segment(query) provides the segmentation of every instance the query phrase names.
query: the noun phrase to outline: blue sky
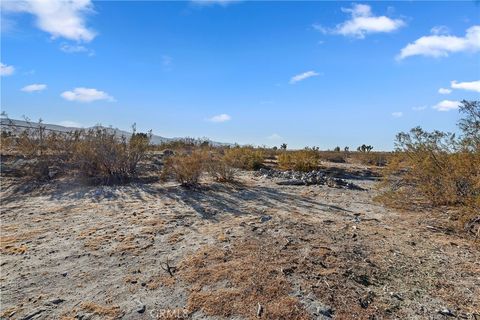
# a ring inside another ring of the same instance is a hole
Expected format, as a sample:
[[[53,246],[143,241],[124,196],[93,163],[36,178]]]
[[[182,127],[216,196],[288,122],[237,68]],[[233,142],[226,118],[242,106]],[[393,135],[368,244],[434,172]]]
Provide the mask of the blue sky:
[[[458,115],[456,108],[460,99],[480,99],[480,5],[475,1],[429,2],[310,2],[192,1],[162,2],[109,1],[93,2],[87,0],[49,1],[28,1],[2,1],[1,66],[1,108],[12,118],[28,117],[58,124],[79,124],[86,127],[99,123],[125,129],[135,122],[140,130],[152,129],[155,134],[170,137],[206,137],[218,141],[268,145],[287,143],[292,149],[319,145],[322,149],[347,146],[354,148],[362,143],[371,144],[378,150],[391,150],[396,133],[418,125],[428,129],[454,130]]]

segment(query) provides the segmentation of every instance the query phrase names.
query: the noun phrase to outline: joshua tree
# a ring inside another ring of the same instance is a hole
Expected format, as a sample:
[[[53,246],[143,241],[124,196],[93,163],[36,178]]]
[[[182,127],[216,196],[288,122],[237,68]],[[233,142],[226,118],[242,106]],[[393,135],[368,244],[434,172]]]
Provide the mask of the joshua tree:
[[[286,143],[282,143],[280,147],[281,150],[286,150],[287,148],[287,144]]]
[[[362,145],[357,148],[357,151],[362,152],[370,152],[373,148],[373,146],[369,145],[362,144]]]
[[[337,145],[334,149],[335,152],[340,152],[340,147],[338,146]]]

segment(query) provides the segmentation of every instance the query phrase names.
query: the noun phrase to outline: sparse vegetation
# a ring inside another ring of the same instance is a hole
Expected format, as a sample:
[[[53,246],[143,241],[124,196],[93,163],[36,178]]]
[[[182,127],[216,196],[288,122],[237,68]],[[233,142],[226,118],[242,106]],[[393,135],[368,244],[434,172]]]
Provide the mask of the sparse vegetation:
[[[318,168],[320,159],[318,150],[306,148],[307,149],[296,151],[285,151],[281,153],[278,157],[278,164],[281,169],[287,170],[291,170],[307,172]]]
[[[204,152],[196,150],[189,154],[180,154],[170,157],[166,160],[162,174],[163,179],[170,177],[172,177],[184,187],[194,187],[198,185],[201,176],[205,168],[206,155]]]
[[[386,183],[389,187],[386,197],[398,205],[415,203],[419,204],[423,203],[433,206],[458,206],[462,208],[462,222],[468,221],[477,215],[480,210],[480,120],[480,102],[476,101],[472,102],[463,101],[460,111],[464,117],[460,120],[459,125],[462,134],[458,139],[455,134],[438,131],[428,132],[418,127],[414,128],[407,133],[403,132],[399,133],[396,138],[396,153],[394,159],[389,163],[386,173]]]
[[[235,148],[226,149],[224,157],[225,162],[229,165],[236,168],[248,170],[256,170],[262,167],[264,160],[265,156],[262,150],[251,147],[233,147]]]

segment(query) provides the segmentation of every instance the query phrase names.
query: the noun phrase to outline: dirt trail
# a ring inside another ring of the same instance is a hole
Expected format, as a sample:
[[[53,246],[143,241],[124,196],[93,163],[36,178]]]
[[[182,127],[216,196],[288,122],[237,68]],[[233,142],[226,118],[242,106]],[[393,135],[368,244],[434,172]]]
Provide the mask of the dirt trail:
[[[227,185],[206,181],[199,190],[186,190],[172,183],[133,184],[128,186],[90,187],[63,182],[51,189],[27,193],[12,192],[15,181],[8,178],[3,179],[1,225],[1,318],[10,319],[162,319],[188,317],[195,319],[245,319],[254,318],[277,319],[344,319],[359,318],[444,319],[450,317],[480,319],[480,253],[472,241],[450,232],[446,214],[435,212],[419,214],[392,210],[374,202],[376,181],[371,179],[350,180],[367,191],[338,189],[325,186],[279,186],[269,179],[242,172],[237,185]]]

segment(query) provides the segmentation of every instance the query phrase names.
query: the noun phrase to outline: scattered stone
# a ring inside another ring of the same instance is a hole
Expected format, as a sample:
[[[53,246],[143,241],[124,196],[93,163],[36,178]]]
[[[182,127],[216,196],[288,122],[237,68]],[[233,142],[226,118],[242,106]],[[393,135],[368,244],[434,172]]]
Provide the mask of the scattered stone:
[[[141,314],[145,312],[146,308],[146,305],[144,304],[142,304],[138,306],[136,310],[136,312]]]
[[[266,222],[272,219],[272,217],[268,215],[263,215],[265,216],[261,216],[260,221],[262,223]]]
[[[307,185],[326,185],[333,188],[339,188],[357,190],[364,190],[364,189],[352,183],[350,183],[342,179],[332,177],[327,175],[324,171],[320,170],[315,170],[308,172],[287,171],[283,171],[272,169],[262,168],[256,172],[256,176],[261,176],[265,178],[272,179],[278,179],[281,180],[276,182],[279,185],[292,185],[296,186]]]
[[[22,318],[20,319],[24,320],[28,320],[32,319],[41,313],[45,311],[45,309],[38,309],[36,310]]]
[[[52,304],[53,304],[57,305],[65,301],[64,299],[58,298],[56,299],[54,299],[49,302]]]
[[[438,311],[438,313],[442,315],[451,317],[455,317],[455,315],[451,310],[447,308],[444,308]]]
[[[62,275],[64,277],[65,277],[69,274],[67,272],[63,272]]]

